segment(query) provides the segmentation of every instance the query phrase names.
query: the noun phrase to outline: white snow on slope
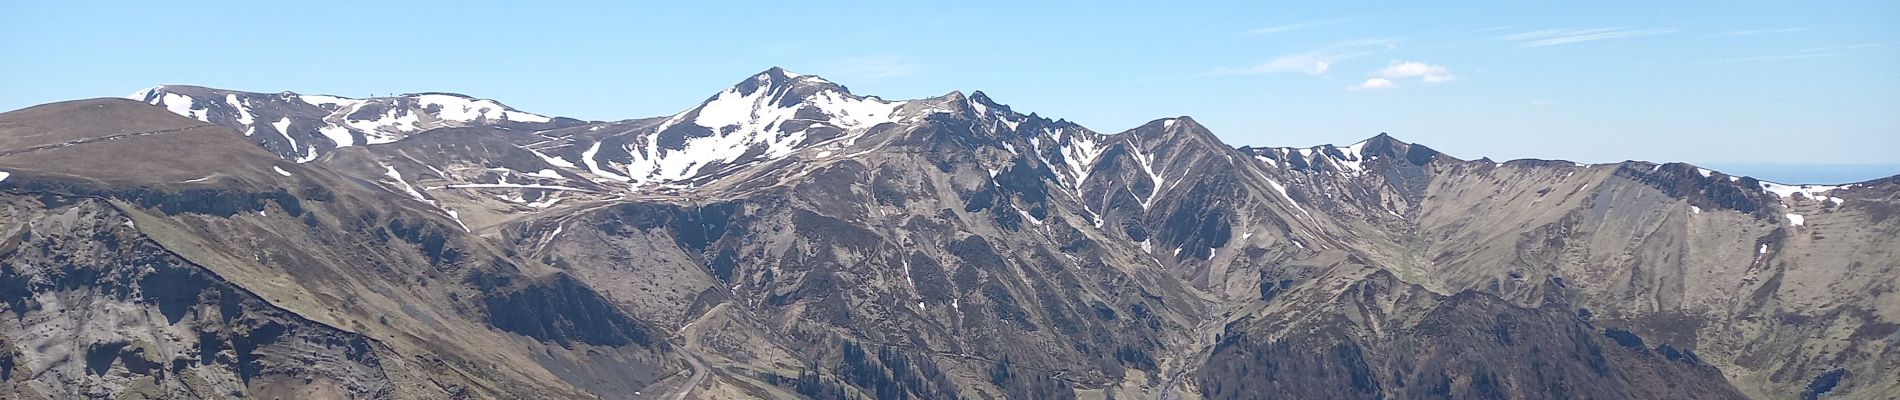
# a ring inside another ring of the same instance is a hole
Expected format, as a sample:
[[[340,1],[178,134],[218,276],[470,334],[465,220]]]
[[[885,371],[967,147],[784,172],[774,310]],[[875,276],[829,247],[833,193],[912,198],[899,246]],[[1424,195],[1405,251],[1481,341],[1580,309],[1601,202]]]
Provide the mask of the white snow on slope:
[[[341,107],[350,107],[362,104],[364,100],[344,98],[335,96],[308,94],[295,95],[299,100],[311,105],[320,106],[333,105]]]
[[[254,118],[249,109],[235,94],[227,94],[225,99],[228,104],[238,111],[239,115],[236,119],[237,122],[248,127],[253,126]],[[249,136],[251,131],[247,130],[245,135]]]
[[[867,129],[879,124],[894,121],[896,109],[904,102],[884,102],[876,98],[856,98],[834,91],[826,90],[813,95],[806,99],[809,104],[832,118],[831,124],[847,130]]]
[[[525,173],[524,175],[535,177],[551,179],[565,179],[558,172],[552,169],[542,169],[533,173]]]
[[[564,186],[546,185],[518,184],[503,184],[453,184],[442,186],[446,188],[500,188],[523,189],[538,189],[587,192],[595,192],[591,190]]]
[[[1138,146],[1131,146],[1127,146],[1140,168],[1150,177],[1152,184],[1150,192],[1143,201],[1143,208],[1145,209],[1150,207],[1160,191],[1165,180],[1163,174],[1155,172],[1151,166],[1154,161],[1152,155],[1145,155],[1140,151]]]
[[[195,104],[194,99],[188,96],[172,93],[167,93],[157,99],[154,105],[162,105],[168,110],[176,114],[199,120],[208,122],[207,110],[195,108]]]
[[[443,94],[423,94],[359,99],[317,94],[303,95],[287,92],[278,95],[284,100],[301,103],[318,108],[329,114],[316,119],[316,131],[340,147],[394,142],[412,133],[443,126],[459,126],[506,121],[541,123],[553,121],[548,117],[509,109],[496,101]],[[221,102],[227,104],[232,111],[231,119],[246,136],[251,136],[259,126],[259,108],[253,108],[251,98],[241,97],[239,93],[226,93],[223,97],[197,98],[183,94],[166,92],[166,86],[157,86],[131,94],[129,98],[164,107],[170,112],[209,123],[211,110],[207,105]],[[316,159],[318,148],[299,143],[288,132],[290,124],[286,116],[272,123],[291,145],[292,153],[301,151],[303,155],[295,160],[300,163]],[[357,112],[370,107],[382,112],[365,118]],[[353,139],[358,133],[364,137],[360,142]]]
[[[275,172],[283,176],[289,177],[293,175],[291,173],[285,170],[280,167],[272,165],[272,168]]]
[[[1302,214],[1308,216],[1310,219],[1310,214],[1297,202],[1293,200],[1287,192],[1285,187],[1277,181],[1271,179],[1267,179],[1267,183],[1285,200],[1294,207]]]
[[[9,177],[10,177],[10,172],[2,171],[0,171],[0,181],[3,181]]]
[[[1095,163],[1106,148],[1091,135],[1087,132],[1071,134],[1067,128],[1057,132],[1069,138],[1060,150],[1067,162],[1072,180],[1072,188],[1080,198],[1082,189]]]
[[[401,174],[394,168],[390,166],[385,166],[386,171],[385,175],[392,179],[409,195],[419,201],[432,205],[436,204],[434,201],[426,198],[417,190],[411,185],[403,179]]]
[[[150,97],[159,91],[163,89],[163,85],[159,85],[140,90],[125,97],[129,99],[142,102],[147,102]]]
[[[631,180],[627,177],[602,169],[599,165],[595,158],[599,151],[602,144],[599,142],[594,142],[589,149],[582,154],[582,160],[589,172],[597,176],[623,182]]]
[[[344,118],[344,124],[355,130],[364,134],[366,144],[380,144],[393,142],[403,137],[403,134],[422,130],[420,125],[421,119],[417,114],[406,109],[398,108],[390,108],[373,120],[360,120]],[[353,114],[356,110],[339,111],[345,115]]]
[[[749,162],[782,158],[805,146],[810,134],[804,129],[790,130],[783,125],[800,118],[801,111],[815,111],[823,117],[808,121],[843,129],[847,142],[878,124],[895,121],[897,109],[905,102],[887,102],[874,97],[856,97],[838,90],[826,89],[805,96],[785,107],[785,96],[791,96],[794,87],[764,84],[745,92],[736,87],[723,91],[699,107],[678,114],[662,123],[647,136],[639,148],[627,148],[633,159],[625,165],[628,179],[635,187],[648,183],[684,180],[712,172],[704,169],[712,165],[730,166]],[[707,129],[710,133],[703,136],[687,137],[677,149],[659,147],[659,135],[680,123],[690,123]],[[769,82],[771,76],[762,74],[753,78],[763,83]],[[798,77],[799,81],[813,80],[813,77]],[[741,159],[750,155],[757,159]]]
[[[539,151],[532,149],[526,149],[538,156],[550,165],[567,169],[573,169],[577,167],[574,164],[558,157],[552,157]]]
[[[1805,222],[1804,216],[1797,214],[1789,213],[1785,215],[1789,221],[1791,226],[1804,226]]]
[[[1365,160],[1362,150],[1369,141],[1361,141],[1343,148],[1338,148],[1345,157],[1333,157],[1338,164],[1356,175],[1364,172],[1362,164]]]
[[[467,232],[472,232],[466,224],[459,218],[459,214],[453,210],[445,210],[446,214],[458,224],[462,228]]]
[[[1844,201],[1840,198],[1823,195],[1829,191],[1846,188],[1850,186],[1818,185],[1789,185],[1763,181],[1759,184],[1765,192],[1772,193],[1783,199],[1790,199],[1793,195],[1798,194],[1805,198],[1817,201],[1832,202],[1838,205]]]
[[[523,112],[510,110],[494,100],[478,99],[442,94],[422,94],[414,97],[426,109],[431,106],[440,108],[436,111],[436,117],[445,120],[465,122],[487,121],[494,122],[503,120],[519,122],[533,122],[538,123],[551,121],[549,117]]]
[[[342,126],[332,125],[326,125],[318,128],[318,132],[333,142],[338,148],[350,146],[354,143],[353,137],[350,130]]]
[[[271,124],[289,144],[292,149],[298,148],[297,140],[288,133],[290,122],[286,116],[273,123]],[[300,163],[306,160],[299,160]]]

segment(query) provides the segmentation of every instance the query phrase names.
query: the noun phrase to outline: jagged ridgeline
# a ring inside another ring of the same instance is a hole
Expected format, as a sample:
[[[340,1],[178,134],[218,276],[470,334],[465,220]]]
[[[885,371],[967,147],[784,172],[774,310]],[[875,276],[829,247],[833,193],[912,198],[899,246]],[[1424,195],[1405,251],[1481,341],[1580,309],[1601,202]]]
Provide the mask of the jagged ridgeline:
[[[599,122],[537,114],[459,94],[431,93],[365,98],[160,86],[130,96],[49,104],[0,114],[0,398],[662,398],[1093,399],[1120,398],[1885,398],[1899,390],[1900,300],[1895,295],[1900,177],[1833,186],[1772,183],[1682,164],[1466,160],[1383,134],[1342,147],[1232,147],[1190,117],[1163,118],[1115,134],[1013,109],[978,91],[903,101],[859,95],[829,80],[773,68],[671,116]]]

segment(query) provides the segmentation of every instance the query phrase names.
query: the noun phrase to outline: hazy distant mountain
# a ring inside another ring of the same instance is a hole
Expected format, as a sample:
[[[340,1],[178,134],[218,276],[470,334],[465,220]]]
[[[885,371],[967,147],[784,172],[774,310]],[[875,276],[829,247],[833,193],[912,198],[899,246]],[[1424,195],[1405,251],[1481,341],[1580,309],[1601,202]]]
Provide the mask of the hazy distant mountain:
[[[546,117],[463,96],[428,94],[358,100],[164,85],[133,97],[51,104],[0,114],[0,390],[10,397],[697,398],[1881,398],[1900,389],[1897,278],[1900,176],[1835,186],[1786,185],[1680,164],[1465,160],[1382,133],[1351,145],[1234,148],[1189,117],[1163,118],[1114,134],[1010,108],[979,92],[900,101],[860,95],[822,78],[772,68],[670,116],[601,122]]]

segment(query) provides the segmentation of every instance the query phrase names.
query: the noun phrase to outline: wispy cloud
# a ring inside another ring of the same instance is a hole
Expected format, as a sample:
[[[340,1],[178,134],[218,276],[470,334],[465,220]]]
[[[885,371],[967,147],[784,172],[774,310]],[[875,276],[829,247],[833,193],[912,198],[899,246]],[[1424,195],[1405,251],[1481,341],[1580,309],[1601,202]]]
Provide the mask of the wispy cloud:
[[[857,57],[838,60],[836,70],[841,77],[855,81],[863,82],[903,76],[913,74],[916,70],[916,66],[897,56],[873,56],[869,57]]]
[[[1243,34],[1250,35],[1262,35],[1289,32],[1316,27],[1341,23],[1350,20],[1350,18],[1336,18],[1331,19],[1308,21],[1260,28],[1247,31]]]
[[[1280,73],[1300,73],[1319,75],[1328,72],[1335,63],[1366,55],[1370,49],[1381,48],[1390,48],[1396,46],[1396,41],[1391,39],[1364,39],[1331,43],[1308,51],[1283,55],[1274,58],[1262,63],[1250,66],[1237,68],[1231,67],[1218,67],[1198,75],[1202,76],[1217,75],[1250,75]]]
[[[1678,30],[1670,28],[1632,29],[1620,27],[1609,27],[1607,28],[1575,29],[1547,29],[1523,32],[1499,37],[1500,39],[1519,43],[1521,48],[1532,48],[1554,46],[1601,40],[1618,39],[1673,33]]]
[[[1815,47],[1802,49],[1795,51],[1799,53],[1840,52],[1840,51],[1871,48],[1882,48],[1895,46],[1895,43],[1863,43],[1861,44],[1847,45],[1829,46]]]
[[[1776,29],[1742,30],[1729,31],[1714,33],[1707,36],[1711,37],[1740,37],[1770,34],[1778,34],[1800,32],[1810,30],[1807,28],[1780,28]]]
[[[1421,62],[1394,60],[1387,67],[1375,72],[1373,77],[1359,84],[1348,88],[1355,90],[1371,90],[1396,88],[1399,81],[1414,79],[1424,83],[1438,83],[1447,82],[1457,78],[1445,67]]]
[[[1363,53],[1323,51],[1313,51],[1283,55],[1263,63],[1241,68],[1218,67],[1202,75],[1246,75],[1295,72],[1318,75],[1327,72],[1333,63],[1343,60],[1363,55]]]
[[[1483,33],[1506,30],[1507,29],[1511,29],[1515,27],[1514,25],[1501,25],[1487,28],[1479,29],[1468,32],[1468,33],[1473,34]]]
[[[1847,56],[1853,54],[1851,50],[1892,47],[1897,44],[1891,43],[1862,43],[1862,44],[1827,46],[1806,48],[1787,53],[1719,59],[1687,63],[1682,65],[1693,66],[1763,61],[1790,60]]]
[[[1798,53],[1794,54],[1773,55],[1744,57],[1713,60],[1699,62],[1688,64],[1691,65],[1699,65],[1722,64],[1745,62],[1816,58],[1833,57],[1847,55],[1844,53]]]

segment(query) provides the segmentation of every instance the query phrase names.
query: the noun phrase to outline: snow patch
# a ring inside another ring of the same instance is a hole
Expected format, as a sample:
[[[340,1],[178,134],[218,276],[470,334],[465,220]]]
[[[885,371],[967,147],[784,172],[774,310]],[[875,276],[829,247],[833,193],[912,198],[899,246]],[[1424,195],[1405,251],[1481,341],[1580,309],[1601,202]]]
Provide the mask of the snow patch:
[[[285,170],[280,167],[272,165],[272,168],[277,174],[288,177],[293,175],[291,173]]]
[[[1797,194],[1810,200],[1832,202],[1838,205],[1843,201],[1838,198],[1827,196],[1822,194],[1835,190],[1847,188],[1845,186],[1823,185],[1790,185],[1763,181],[1759,184],[1765,192],[1772,193],[1783,199],[1788,199]]]
[[[325,95],[298,95],[299,100],[311,105],[322,107],[328,105],[343,106],[345,107],[358,105],[364,102],[363,100],[352,99]]]
[[[565,179],[558,172],[552,169],[541,169],[541,170],[525,175],[542,178],[555,179]]]
[[[400,187],[406,193],[416,200],[432,205],[437,204],[432,200],[428,199],[420,192],[402,178],[401,173],[391,166],[385,165],[385,175],[395,181]]]
[[[597,176],[619,181],[625,182],[630,180],[630,178],[611,172],[605,170],[601,168],[595,158],[599,151],[602,144],[601,142],[594,142],[587,151],[583,152],[582,157],[582,161],[586,166],[588,171]]]
[[[1067,129],[1058,131],[1059,135],[1067,136],[1068,141],[1059,149],[1066,161],[1070,173],[1072,188],[1080,198],[1082,189],[1096,162],[1105,150],[1106,146],[1102,146],[1094,137],[1086,132],[1070,135]]]
[[[424,108],[435,107],[435,118],[449,121],[468,122],[484,121],[489,122],[505,121],[542,123],[552,121],[548,117],[535,114],[511,110],[495,101],[486,99],[475,99],[466,97],[442,94],[422,94],[414,97]]]
[[[1805,218],[1801,215],[1797,214],[1789,213],[1785,215],[1789,221],[1791,226],[1804,226],[1805,222]]]
[[[1361,141],[1343,148],[1338,148],[1343,156],[1341,157],[1333,157],[1338,165],[1356,175],[1363,174],[1363,169],[1362,164],[1365,160],[1362,151],[1369,141]]]
[[[344,127],[333,125],[326,125],[318,128],[318,132],[333,142],[338,148],[351,146],[354,142],[353,137],[349,129]]]
[[[500,184],[452,184],[443,186],[443,188],[500,188],[523,189],[539,189],[569,191],[592,192],[592,190],[563,186],[547,185],[534,185],[498,183]]]
[[[1267,183],[1286,201],[1302,214],[1311,217],[1310,215],[1301,205],[1291,198],[1286,189],[1283,185],[1276,181],[1271,179],[1267,179]]]
[[[466,232],[471,232],[468,226],[459,218],[459,214],[453,210],[445,210],[447,215],[452,219]]]
[[[1162,173],[1157,173],[1152,167],[1154,160],[1153,155],[1143,154],[1137,146],[1130,145],[1129,148],[1137,163],[1150,178],[1152,183],[1149,194],[1143,200],[1143,209],[1151,208],[1153,201],[1157,198],[1165,179]]]
[[[183,95],[172,93],[167,93],[157,99],[154,105],[163,105],[169,111],[173,113],[206,122],[209,122],[207,110],[197,109],[193,98]]]
[[[838,127],[849,130],[869,128],[879,124],[894,121],[895,112],[904,102],[883,102],[874,97],[864,98],[854,98],[834,91],[826,90],[806,98],[807,103],[832,117],[831,122]]]
[[[527,149],[531,152],[538,156],[549,164],[554,166],[569,169],[573,169],[577,167],[570,162],[569,162],[564,159],[553,157],[532,149]]]
[[[227,94],[226,99],[227,104],[228,104],[238,111],[237,122],[248,127],[253,124],[254,119],[247,106],[234,94]]]

